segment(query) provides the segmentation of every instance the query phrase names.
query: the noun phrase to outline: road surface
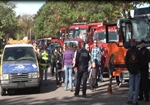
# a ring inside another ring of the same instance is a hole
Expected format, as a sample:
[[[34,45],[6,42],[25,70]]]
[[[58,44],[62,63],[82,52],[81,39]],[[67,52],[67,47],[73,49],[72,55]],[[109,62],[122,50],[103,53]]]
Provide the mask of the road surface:
[[[87,92],[87,98],[78,97],[74,97],[74,92],[66,91],[64,91],[63,85],[63,83],[61,87],[57,87],[55,79],[55,77],[51,77],[49,76],[48,79],[48,85],[46,86],[42,86],[41,89],[41,93],[36,93],[32,90],[25,90],[25,89],[10,93],[9,95],[1,96],[0,97],[0,105],[127,105],[128,89],[128,83],[124,83],[121,87],[118,87],[115,82],[115,80],[113,80],[113,87],[112,85],[113,90],[113,94],[108,94],[107,91],[108,82],[108,78],[105,78],[105,82],[101,83],[99,83],[99,86],[94,93],[88,87]],[[150,102],[139,101],[139,105],[150,105]],[[82,95],[82,92],[80,92],[80,95]]]

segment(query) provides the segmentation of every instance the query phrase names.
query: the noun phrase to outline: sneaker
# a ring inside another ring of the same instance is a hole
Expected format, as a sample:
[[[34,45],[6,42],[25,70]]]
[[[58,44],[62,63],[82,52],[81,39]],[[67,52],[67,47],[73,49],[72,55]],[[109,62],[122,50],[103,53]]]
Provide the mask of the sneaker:
[[[127,104],[132,105],[132,102],[130,101],[128,101]]]
[[[149,99],[145,99],[145,102],[149,102]]]
[[[138,101],[143,101],[143,98],[138,98]]]
[[[86,95],[82,95],[83,98],[86,98]]]
[[[76,97],[79,97],[79,95],[74,93],[75,98]]]
[[[122,84],[123,83],[119,83],[118,87],[119,85],[119,88]]]
[[[73,92],[73,89],[70,89],[70,92]]]

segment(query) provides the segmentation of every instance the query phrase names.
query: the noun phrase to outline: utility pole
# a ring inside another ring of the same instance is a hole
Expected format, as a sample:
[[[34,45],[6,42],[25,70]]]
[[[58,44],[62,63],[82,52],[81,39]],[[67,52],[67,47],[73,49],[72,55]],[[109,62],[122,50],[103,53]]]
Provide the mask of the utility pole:
[[[31,39],[31,27],[30,29],[30,41]]]

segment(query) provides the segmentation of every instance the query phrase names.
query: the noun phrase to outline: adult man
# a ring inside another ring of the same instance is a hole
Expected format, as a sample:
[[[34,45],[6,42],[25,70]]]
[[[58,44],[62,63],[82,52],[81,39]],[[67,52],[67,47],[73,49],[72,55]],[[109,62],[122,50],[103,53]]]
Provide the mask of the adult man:
[[[96,74],[99,80],[100,71],[99,68],[100,68],[101,56],[101,49],[98,47],[97,40],[94,40],[94,47],[92,48],[91,55],[91,60],[92,62],[96,62],[96,69],[97,73]],[[98,84],[96,79],[96,84],[95,84],[97,88]]]
[[[145,47],[145,41],[143,40],[141,40],[140,44],[141,58],[141,63],[140,61],[141,69],[140,67],[141,72],[140,87],[140,89],[139,100],[143,100],[143,93],[144,91],[145,101],[148,102],[149,100],[149,93],[148,82],[149,84],[148,80],[149,76],[149,71],[148,73],[149,68],[148,66],[150,66],[148,64],[150,60],[150,54],[149,50]]]
[[[41,84],[43,81],[43,74],[45,70],[45,82],[47,82],[47,70],[50,64],[50,53],[48,49],[47,50],[47,45],[44,45],[43,49],[40,50],[40,53],[38,57],[39,58],[40,68],[40,72]],[[47,85],[47,84],[48,83],[44,84]]]
[[[128,100],[127,104],[132,104],[133,102],[133,105],[138,105],[138,99],[139,91],[140,75],[140,52],[138,48],[136,47],[136,43],[135,39],[131,39],[130,42],[130,46],[131,46],[126,53],[126,57],[125,60],[126,66],[129,72],[129,93]]]
[[[74,94],[76,97],[79,96],[80,87],[81,81],[82,78],[83,80],[83,84],[82,95],[85,99],[86,97],[86,88],[87,84],[85,83],[87,83],[88,73],[88,63],[90,59],[90,57],[89,53],[85,48],[85,44],[86,43],[82,42],[82,48],[77,52],[76,59],[76,63],[75,64],[78,69],[77,72],[77,84],[75,89],[75,93]]]

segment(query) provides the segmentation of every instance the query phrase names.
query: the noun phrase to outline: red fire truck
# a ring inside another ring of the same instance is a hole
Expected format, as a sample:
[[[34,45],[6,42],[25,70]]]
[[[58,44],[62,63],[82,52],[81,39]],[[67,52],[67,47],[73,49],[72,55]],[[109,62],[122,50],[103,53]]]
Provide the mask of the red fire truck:
[[[87,42],[88,38],[88,29],[89,27],[87,23],[85,22],[81,23],[72,23],[74,24],[70,26],[68,30],[68,39],[65,40],[64,43],[71,43],[75,44],[79,47],[81,47],[81,42],[83,41]]]
[[[102,25],[103,24],[102,22],[98,23],[88,23],[84,22],[82,23],[75,23],[71,26],[69,27],[68,34],[68,39],[64,41],[66,42],[64,43],[68,42],[72,42],[78,44],[80,48],[80,46],[82,41],[84,41],[86,43],[92,44],[93,42],[93,37],[92,39],[94,31],[97,27]]]
[[[93,44],[93,36],[95,31],[98,27],[103,26],[103,22],[99,22],[97,23],[90,23],[88,24],[89,28],[88,33],[88,43],[89,45]]]
[[[60,29],[60,37],[59,35],[60,39],[62,39],[64,40],[68,38],[67,33],[67,28],[63,27],[61,28]]]

